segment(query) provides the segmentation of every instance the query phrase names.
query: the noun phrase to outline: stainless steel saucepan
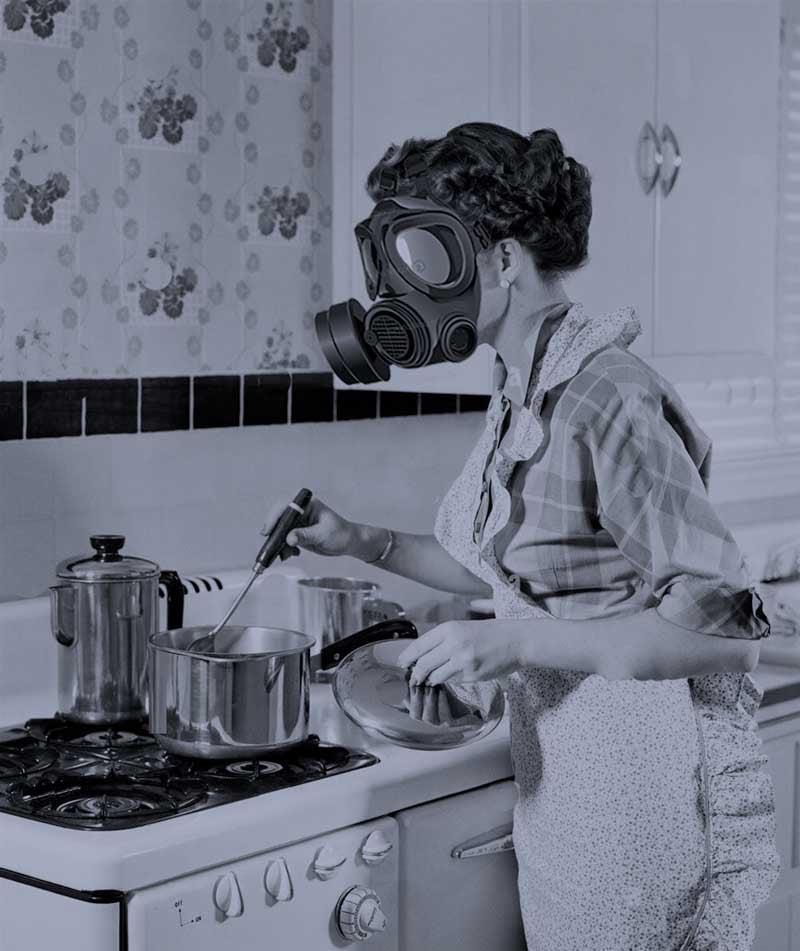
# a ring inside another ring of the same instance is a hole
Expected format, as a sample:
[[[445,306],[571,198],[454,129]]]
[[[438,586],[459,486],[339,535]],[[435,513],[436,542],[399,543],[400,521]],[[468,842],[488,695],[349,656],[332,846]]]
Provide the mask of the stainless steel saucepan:
[[[308,737],[311,673],[320,668],[332,668],[353,652],[381,642],[418,636],[415,626],[405,619],[394,619],[378,623],[323,648],[312,660],[311,654],[314,638],[298,632],[278,628],[227,626],[212,639],[209,650],[188,649],[212,630],[211,626],[191,627],[157,633],[149,638],[150,690],[150,731],[166,750],[177,755],[210,759],[253,758],[300,743]]]

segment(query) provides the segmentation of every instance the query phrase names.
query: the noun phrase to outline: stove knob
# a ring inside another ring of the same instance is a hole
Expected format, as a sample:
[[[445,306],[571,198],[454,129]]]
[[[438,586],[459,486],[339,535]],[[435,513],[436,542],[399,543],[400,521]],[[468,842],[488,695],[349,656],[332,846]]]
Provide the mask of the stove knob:
[[[344,893],[338,901],[335,914],[338,930],[345,939],[351,941],[366,941],[375,934],[383,932],[387,925],[387,920],[381,909],[380,899],[376,892],[364,886],[354,886]]]
[[[346,857],[338,853],[330,845],[324,845],[317,851],[313,865],[313,869],[316,876],[323,881],[327,881],[331,879],[347,861]]]
[[[384,860],[393,847],[392,843],[386,836],[382,830],[376,829],[368,835],[361,847],[361,856],[364,862],[369,865],[374,865],[378,864]]]
[[[213,892],[213,899],[215,907],[227,918],[240,916],[243,912],[243,901],[236,877],[233,872],[226,872],[216,881]]]
[[[276,901],[290,901],[293,897],[293,883],[285,859],[281,858],[270,862],[265,871],[264,883],[267,893]]]

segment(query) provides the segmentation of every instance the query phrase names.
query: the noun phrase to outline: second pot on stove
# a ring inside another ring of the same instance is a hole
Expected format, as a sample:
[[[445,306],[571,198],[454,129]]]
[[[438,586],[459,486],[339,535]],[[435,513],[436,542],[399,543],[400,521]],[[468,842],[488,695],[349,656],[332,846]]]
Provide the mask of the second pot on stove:
[[[212,759],[253,758],[300,743],[308,737],[310,709],[310,681],[312,670],[335,667],[344,657],[367,645],[395,639],[417,637],[416,627],[409,621],[397,619],[380,622],[324,648],[312,659],[313,637],[294,631],[276,628],[228,626],[215,635],[213,652],[188,651],[189,646],[213,628],[195,627],[160,632],[149,638],[150,694],[150,731],[164,748],[176,755]]]

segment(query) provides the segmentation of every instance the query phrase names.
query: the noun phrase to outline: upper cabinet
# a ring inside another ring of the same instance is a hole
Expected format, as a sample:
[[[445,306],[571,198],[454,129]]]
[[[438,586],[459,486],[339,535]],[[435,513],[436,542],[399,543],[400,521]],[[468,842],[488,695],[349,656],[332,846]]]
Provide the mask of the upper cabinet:
[[[516,0],[336,0],[334,11],[333,120],[334,300],[352,297],[366,301],[363,276],[353,236],[353,225],[368,215],[374,205],[364,189],[368,173],[392,142],[398,144],[408,137],[438,137],[457,124],[468,121],[493,121],[514,125],[518,122],[519,72],[504,51],[518,49],[519,39],[512,34]],[[392,367],[390,381],[376,388],[436,392],[489,393],[492,353],[483,346],[465,363],[409,370]]]
[[[591,229],[589,265],[569,280],[572,294],[593,309],[606,309],[628,303],[636,307],[644,332],[633,348],[645,355],[668,358],[728,353],[773,356],[780,25],[778,0],[532,0],[524,5],[522,69],[523,127],[553,126],[560,132],[568,150],[588,166],[593,176],[594,215]]]
[[[336,299],[366,296],[351,228],[373,207],[363,187],[368,172],[390,143],[412,136],[440,135],[461,121],[489,119],[525,132],[549,126],[559,131],[568,152],[589,167],[594,181],[589,263],[566,283],[570,296],[598,314],[630,303],[639,315],[644,331],[632,347],[676,383],[713,437],[751,447],[773,438],[775,285],[780,33],[780,0],[408,0],[337,0],[334,12],[334,287]],[[487,393],[491,352],[485,346],[468,363],[405,371],[392,368],[391,388]]]
[[[536,0],[522,4],[521,51],[522,127],[526,132],[549,126],[559,132],[567,152],[586,165],[591,172],[593,213],[590,231],[589,264],[570,277],[566,285],[572,299],[582,301],[590,312],[606,312],[627,304],[635,307],[644,331],[631,348],[645,355],[652,351],[655,197],[646,195],[639,178],[639,161],[644,169],[655,153],[646,126],[655,123],[657,64],[657,10],[655,0]]]
[[[775,404],[775,308],[779,122],[780,0],[522,0],[521,129],[552,126],[560,132],[568,152],[587,164],[593,176],[593,211],[589,264],[566,282],[570,295],[596,313],[630,303],[636,309],[644,330],[632,347],[675,384],[724,456],[762,450],[776,445]]]
[[[656,261],[654,351],[658,355],[741,353],[773,356],[774,340],[780,38],[780,0],[660,0],[658,8],[658,72],[656,120],[663,137],[662,183],[675,182],[668,196],[660,186],[656,191],[658,224]]]

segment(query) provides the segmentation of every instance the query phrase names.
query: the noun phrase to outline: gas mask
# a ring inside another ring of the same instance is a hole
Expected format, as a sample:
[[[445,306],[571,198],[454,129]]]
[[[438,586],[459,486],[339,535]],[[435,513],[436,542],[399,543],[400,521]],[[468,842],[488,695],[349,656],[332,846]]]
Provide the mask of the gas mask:
[[[324,354],[334,373],[346,384],[378,382],[390,379],[390,364],[411,369],[444,362],[460,362],[472,354],[477,346],[477,323],[480,299],[476,254],[491,244],[489,236],[481,224],[466,226],[451,209],[427,197],[395,196],[380,199],[369,217],[354,227],[369,298],[373,303],[366,312],[359,302],[351,298],[315,315],[315,329]]]

